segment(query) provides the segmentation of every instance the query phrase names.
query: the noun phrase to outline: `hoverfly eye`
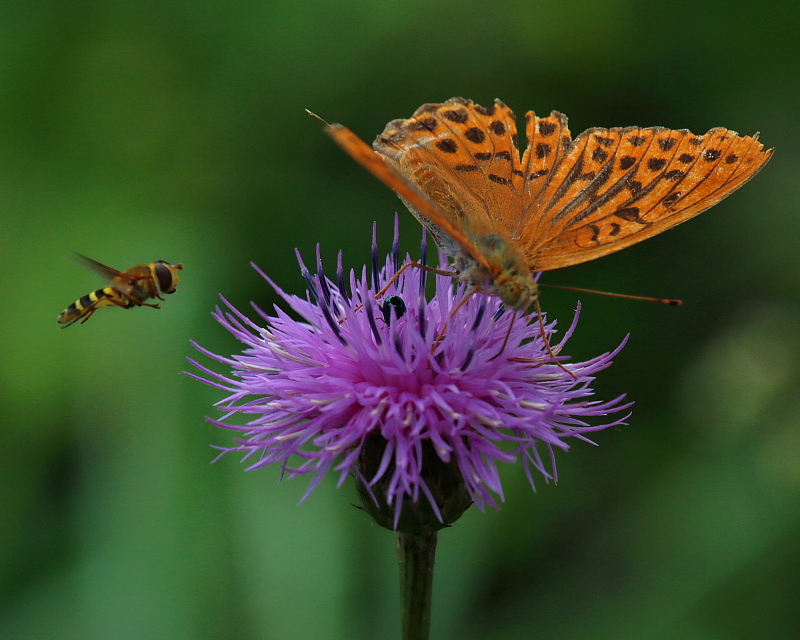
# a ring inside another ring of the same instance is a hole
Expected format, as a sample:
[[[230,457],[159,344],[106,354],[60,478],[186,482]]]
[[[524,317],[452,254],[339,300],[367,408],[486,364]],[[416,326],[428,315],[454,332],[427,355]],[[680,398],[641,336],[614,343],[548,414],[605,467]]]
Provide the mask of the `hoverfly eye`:
[[[177,276],[165,261],[157,261],[154,266],[154,269],[160,291],[165,294],[174,293],[178,283],[178,278]]]

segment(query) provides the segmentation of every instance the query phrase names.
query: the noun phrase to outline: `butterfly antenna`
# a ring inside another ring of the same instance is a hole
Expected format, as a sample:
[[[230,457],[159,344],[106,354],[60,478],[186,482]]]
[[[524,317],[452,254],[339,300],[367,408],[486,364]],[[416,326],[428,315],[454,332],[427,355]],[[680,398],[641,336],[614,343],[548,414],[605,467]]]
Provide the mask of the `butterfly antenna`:
[[[318,115],[308,109],[304,110],[310,115],[316,118],[322,122],[327,126],[330,127],[331,125],[326,121]]]
[[[656,302],[674,306],[679,306],[683,304],[683,301],[678,299],[664,299],[653,297],[640,296],[616,293],[596,290],[576,287],[545,284],[540,283],[539,286],[543,287],[580,292],[589,293],[614,297],[637,300]]]
[[[552,361],[576,380],[578,379],[575,373],[566,367],[558,360],[555,352],[553,351],[546,333],[541,307],[538,298],[535,301],[535,307],[537,312],[540,334],[544,342],[548,355],[554,360]]]

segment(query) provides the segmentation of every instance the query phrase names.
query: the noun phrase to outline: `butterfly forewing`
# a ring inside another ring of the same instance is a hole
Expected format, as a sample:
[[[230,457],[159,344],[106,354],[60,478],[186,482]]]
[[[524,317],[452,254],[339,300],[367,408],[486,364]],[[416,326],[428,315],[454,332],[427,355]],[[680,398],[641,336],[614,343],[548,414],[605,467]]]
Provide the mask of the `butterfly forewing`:
[[[516,222],[525,181],[520,166],[515,115],[500,100],[490,107],[481,107],[467,100],[456,98],[441,104],[423,105],[410,119],[391,121],[373,145],[376,151],[421,189],[428,197],[438,204],[449,217],[469,234],[478,235],[494,232],[499,224],[502,229]]]
[[[548,118],[539,118],[531,111],[526,114],[526,137],[527,145],[521,163],[525,185],[523,191],[522,211],[518,215],[518,219],[514,225],[516,236],[525,219],[528,206],[537,199],[552,177],[553,169],[561,160],[567,148],[572,141],[566,118],[563,114],[553,110]]]
[[[430,224],[429,228],[438,241],[442,237],[440,244],[453,243],[465,250],[490,271],[492,266],[488,264],[476,246],[452,217],[444,213],[438,203],[434,203],[411,181],[394,166],[388,163],[349,129],[340,125],[335,124],[327,127],[327,131],[347,153],[366,168],[376,177],[397,193],[413,213]]]

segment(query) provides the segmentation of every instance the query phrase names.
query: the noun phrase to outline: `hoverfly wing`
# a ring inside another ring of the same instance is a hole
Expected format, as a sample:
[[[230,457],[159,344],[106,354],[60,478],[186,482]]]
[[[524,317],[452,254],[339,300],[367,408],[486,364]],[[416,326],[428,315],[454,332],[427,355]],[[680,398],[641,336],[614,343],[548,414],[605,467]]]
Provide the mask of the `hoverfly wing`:
[[[121,272],[81,254],[75,251],[76,262],[95,273],[106,281],[110,281],[119,276]]]

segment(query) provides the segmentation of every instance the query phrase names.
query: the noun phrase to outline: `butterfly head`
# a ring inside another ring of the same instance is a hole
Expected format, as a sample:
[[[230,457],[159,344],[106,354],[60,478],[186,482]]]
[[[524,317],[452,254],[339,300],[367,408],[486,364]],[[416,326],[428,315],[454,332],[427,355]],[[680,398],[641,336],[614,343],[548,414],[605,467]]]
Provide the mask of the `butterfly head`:
[[[504,271],[494,279],[494,287],[498,295],[505,304],[514,311],[524,312],[531,306],[538,296],[538,288],[530,273],[521,274],[508,271]]]

